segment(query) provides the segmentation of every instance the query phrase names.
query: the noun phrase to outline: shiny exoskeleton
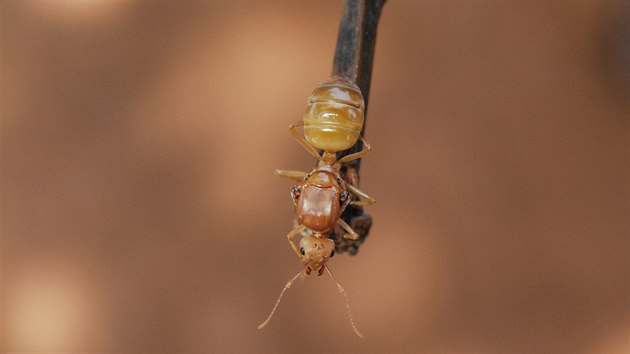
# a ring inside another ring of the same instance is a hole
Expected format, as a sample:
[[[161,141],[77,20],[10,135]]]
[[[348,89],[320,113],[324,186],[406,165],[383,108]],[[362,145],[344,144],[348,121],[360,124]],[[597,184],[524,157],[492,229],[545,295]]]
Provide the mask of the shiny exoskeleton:
[[[360,134],[364,120],[364,101],[360,89],[346,77],[336,76],[319,84],[309,96],[303,121],[289,126],[290,131],[299,143],[314,157],[319,161],[317,167],[310,173],[291,171],[275,170],[276,174],[300,183],[291,190],[299,225],[288,234],[290,244],[306,266],[314,256],[297,249],[292,239],[303,231],[303,228],[308,228],[316,238],[325,238],[324,234],[338,224],[346,232],[345,239],[357,239],[359,235],[339,216],[350,203],[354,205],[372,204],[376,201],[353,185],[344,182],[339,173],[342,164],[362,157],[371,150],[371,146]],[[343,157],[337,161],[336,153],[351,148],[360,139],[363,143],[363,150]],[[315,269],[307,267],[307,273],[314,269],[320,274],[324,271],[319,267]],[[298,126],[304,126],[304,137],[297,130]],[[351,192],[363,200],[352,201]],[[323,150],[321,154],[317,149]]]
[[[334,254],[335,243],[324,235],[338,225],[346,231],[345,238],[355,240],[359,235],[339,216],[348,205],[372,205],[376,201],[353,185],[345,182],[340,176],[340,168],[344,163],[360,158],[369,152],[371,148],[368,142],[360,135],[364,120],[364,101],[360,89],[352,82],[342,76],[336,76],[319,84],[309,96],[305,114],[302,122],[291,124],[289,130],[299,143],[315,158],[319,161],[317,167],[309,173],[298,171],[276,170],[275,174],[292,180],[299,183],[290,190],[294,202],[298,224],[286,237],[305,268],[287,283],[269,317],[258,328],[263,327],[269,322],[283,294],[302,273],[309,274],[314,270],[319,276],[325,271],[332,275],[326,263]],[[336,153],[351,148],[359,139],[363,142],[363,150],[337,159]],[[297,247],[293,240],[296,235],[303,235]],[[362,336],[354,324],[348,308],[351,323],[357,335]],[[304,137],[297,130],[297,126],[303,126]],[[337,282],[340,291],[346,296],[342,286]],[[357,196],[359,200],[353,200],[351,193]],[[311,232],[305,235],[307,228]]]
[[[299,223],[312,230],[318,233],[324,232],[334,226],[342,211],[348,204],[350,200],[349,192],[346,191],[344,181],[334,172],[323,169],[318,169],[308,176],[303,183],[293,188],[291,192],[294,202]]]
[[[304,236],[300,242],[300,257],[305,265],[305,270],[308,275],[314,269],[320,276],[323,272],[325,263],[334,253],[334,242],[326,237],[322,237],[323,233],[331,229],[339,222],[341,213],[351,201],[350,193],[346,190],[344,181],[336,173],[325,166],[321,166],[306,177],[303,183],[294,187],[291,192],[294,202],[298,221],[301,226],[310,229],[315,236]],[[295,244],[290,241],[293,248]]]

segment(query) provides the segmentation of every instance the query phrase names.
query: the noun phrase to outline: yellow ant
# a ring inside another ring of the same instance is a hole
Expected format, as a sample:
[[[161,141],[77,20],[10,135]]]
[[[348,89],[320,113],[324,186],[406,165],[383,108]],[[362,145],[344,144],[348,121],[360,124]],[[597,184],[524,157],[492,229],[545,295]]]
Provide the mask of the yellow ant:
[[[350,310],[348,297],[344,289],[334,276],[327,265],[328,260],[334,256],[335,242],[325,236],[326,232],[338,225],[346,231],[344,238],[354,240],[358,239],[358,234],[339,216],[348,205],[373,205],[375,200],[356,187],[344,181],[340,176],[340,169],[343,164],[366,155],[371,149],[369,143],[360,135],[364,120],[364,100],[360,90],[354,83],[341,76],[336,76],[319,84],[309,96],[306,111],[302,122],[291,124],[288,129],[298,142],[314,157],[319,161],[318,166],[309,173],[299,171],[275,170],[275,174],[299,183],[290,190],[299,224],[286,235],[290,244],[305,268],[287,282],[269,316],[257,329],[261,329],[269,323],[284,293],[300,275],[309,274],[314,271],[321,276],[325,270],[334,279],[346,302],[347,313],[353,329],[359,337],[364,338],[354,323]],[[351,148],[359,139],[363,144],[363,150],[337,159],[336,153]],[[296,246],[293,240],[296,236],[301,234],[307,229],[311,230],[313,235],[303,236],[299,243],[300,249]],[[303,126],[304,137],[298,131],[297,126]],[[351,193],[362,199],[352,201]],[[317,149],[323,150],[321,155]]]

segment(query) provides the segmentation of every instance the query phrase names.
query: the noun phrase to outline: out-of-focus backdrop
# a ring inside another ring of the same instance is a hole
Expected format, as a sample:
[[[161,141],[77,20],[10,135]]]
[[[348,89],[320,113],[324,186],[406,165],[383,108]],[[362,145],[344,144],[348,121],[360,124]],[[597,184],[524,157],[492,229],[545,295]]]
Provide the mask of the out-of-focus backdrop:
[[[1,2],[0,7],[1,44],[2,344],[4,351],[108,352],[229,351],[277,351],[628,352],[628,267],[628,157],[630,12],[627,3],[610,1],[496,2],[389,1],[384,8],[378,35],[366,135],[375,150],[362,161],[362,188],[379,200],[368,212],[375,218],[371,234],[356,256],[338,255],[329,264],[349,292],[354,316],[367,339],[356,339],[346,317],[344,301],[330,277],[309,277],[290,288],[270,325],[260,332],[255,328],[267,315],[286,281],[301,268],[285,239],[294,219],[288,181],[272,175],[273,168],[310,170],[314,161],[289,135],[287,125],[301,118],[310,89],[330,75],[342,1],[291,1],[157,2],[139,1]]]

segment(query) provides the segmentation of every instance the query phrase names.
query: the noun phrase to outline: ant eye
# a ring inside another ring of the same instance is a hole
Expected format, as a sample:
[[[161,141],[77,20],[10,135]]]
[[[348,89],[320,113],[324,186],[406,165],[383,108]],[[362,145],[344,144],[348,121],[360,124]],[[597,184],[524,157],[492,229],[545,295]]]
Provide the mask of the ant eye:
[[[335,255],[335,251],[333,249],[330,255],[331,258]]]
[[[303,247],[301,247],[300,250],[301,254],[304,255],[305,255],[305,251]]]

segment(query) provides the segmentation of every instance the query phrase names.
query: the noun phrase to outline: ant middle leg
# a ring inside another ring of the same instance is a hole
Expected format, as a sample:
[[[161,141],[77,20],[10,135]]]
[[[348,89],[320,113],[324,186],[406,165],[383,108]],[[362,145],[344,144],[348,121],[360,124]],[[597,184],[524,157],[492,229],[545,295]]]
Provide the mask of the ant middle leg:
[[[344,238],[351,240],[356,240],[360,237],[359,236],[352,228],[352,227],[347,224],[343,219],[339,218],[336,222],[347,232],[344,236]]]
[[[363,200],[355,201],[350,202],[350,205],[359,206],[368,205],[372,205],[376,203],[376,200],[358,188],[348,183],[347,182],[346,187],[350,192],[351,192],[360,198],[364,199]]]

